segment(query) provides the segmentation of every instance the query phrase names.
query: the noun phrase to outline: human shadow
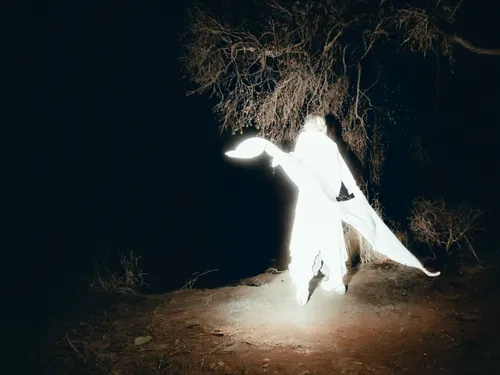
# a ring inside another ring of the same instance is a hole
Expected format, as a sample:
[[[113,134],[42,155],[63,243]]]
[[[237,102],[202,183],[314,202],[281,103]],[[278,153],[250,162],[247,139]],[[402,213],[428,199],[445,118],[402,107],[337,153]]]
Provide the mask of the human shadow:
[[[357,254],[349,258],[346,264],[347,268],[347,272],[344,278],[344,284],[346,288],[346,294],[348,291],[349,285],[355,275],[359,272],[361,264],[361,257]],[[317,276],[313,277],[310,281],[309,286],[309,295],[308,299],[309,301],[315,291],[318,287],[325,275],[319,271]]]

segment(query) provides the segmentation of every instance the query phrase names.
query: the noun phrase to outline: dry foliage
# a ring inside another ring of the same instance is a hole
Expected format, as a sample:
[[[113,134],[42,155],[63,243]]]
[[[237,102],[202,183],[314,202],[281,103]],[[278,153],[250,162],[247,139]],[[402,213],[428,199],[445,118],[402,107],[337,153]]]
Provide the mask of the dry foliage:
[[[422,197],[418,197],[413,202],[412,216],[410,218],[410,228],[418,242],[427,244],[436,259],[433,247],[443,248],[446,254],[450,254],[454,245],[460,249],[464,245],[468,247],[471,252],[478,261],[480,261],[471,243],[473,234],[478,230],[477,224],[483,213],[480,209],[463,206],[448,208],[443,198],[433,201],[427,200]]]
[[[387,1],[334,0],[313,2],[268,0],[264,5],[239,1],[238,11],[210,11],[201,5],[194,8],[189,16],[189,23],[184,36],[185,52],[182,58],[185,70],[195,87],[191,93],[208,93],[219,101],[214,110],[222,120],[221,129],[242,133],[245,128],[256,127],[260,135],[277,142],[293,141],[299,130],[306,114],[315,113],[333,117],[340,126],[342,139],[363,165],[370,168],[372,182],[378,183],[384,162],[384,136],[382,123],[394,120],[392,113],[372,102],[371,95],[378,86],[378,78],[373,76],[373,63],[368,60],[377,48],[384,48],[378,53],[389,54],[402,47],[425,55],[431,52],[452,58],[452,45],[457,44],[476,53],[480,50],[457,36],[446,35],[441,26],[453,25],[455,14],[463,0],[452,1],[436,0],[420,1],[418,6],[411,6],[403,2]]]
[[[120,254],[120,272],[115,272],[111,271],[106,261],[103,261],[100,265],[96,267],[95,274],[92,280],[90,280],[89,285],[90,290],[99,292],[114,293],[130,293],[139,292],[142,287],[149,286],[144,279],[148,274],[143,272],[138,263],[141,257],[134,254],[133,250],[130,250],[128,254]]]

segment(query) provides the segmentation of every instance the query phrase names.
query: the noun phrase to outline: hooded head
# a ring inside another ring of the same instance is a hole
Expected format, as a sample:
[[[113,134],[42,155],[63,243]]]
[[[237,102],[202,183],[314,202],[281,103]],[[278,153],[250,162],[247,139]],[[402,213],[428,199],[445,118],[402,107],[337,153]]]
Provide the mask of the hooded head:
[[[324,117],[319,115],[313,114],[306,116],[305,121],[303,127],[303,131],[318,131],[322,133],[326,134],[327,132],[326,122]]]

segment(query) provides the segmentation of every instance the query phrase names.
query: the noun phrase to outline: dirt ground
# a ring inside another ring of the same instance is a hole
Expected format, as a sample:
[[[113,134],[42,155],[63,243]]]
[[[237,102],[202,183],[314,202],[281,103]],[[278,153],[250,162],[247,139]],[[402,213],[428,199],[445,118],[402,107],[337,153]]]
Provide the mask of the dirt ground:
[[[47,368],[54,374],[269,374],[445,374],[500,373],[500,346],[497,341],[497,318],[500,296],[498,270],[473,267],[431,278],[416,270],[397,266],[372,268],[366,267],[351,272],[348,293],[342,296],[315,289],[308,304],[304,306],[296,305],[291,281],[287,272],[276,274],[268,273],[243,281],[239,285],[209,290],[183,290],[161,295],[118,298],[110,309],[95,308],[94,313],[84,320],[54,324],[49,341],[37,358],[31,358],[33,369]],[[133,340],[140,336],[151,336],[151,341],[137,346]]]

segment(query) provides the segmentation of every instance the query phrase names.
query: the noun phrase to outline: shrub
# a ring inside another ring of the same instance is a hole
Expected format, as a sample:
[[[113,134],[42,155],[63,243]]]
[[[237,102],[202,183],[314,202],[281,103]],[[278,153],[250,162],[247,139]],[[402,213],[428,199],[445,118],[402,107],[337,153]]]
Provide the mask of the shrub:
[[[437,259],[435,249],[440,248],[444,250],[445,255],[451,255],[454,249],[466,246],[479,263],[479,259],[472,245],[473,233],[481,229],[476,226],[483,213],[479,208],[462,205],[448,208],[443,198],[432,201],[426,199],[422,197],[414,198],[413,205],[412,214],[410,218],[410,228],[415,237],[418,242],[426,244],[432,253],[435,259]]]

